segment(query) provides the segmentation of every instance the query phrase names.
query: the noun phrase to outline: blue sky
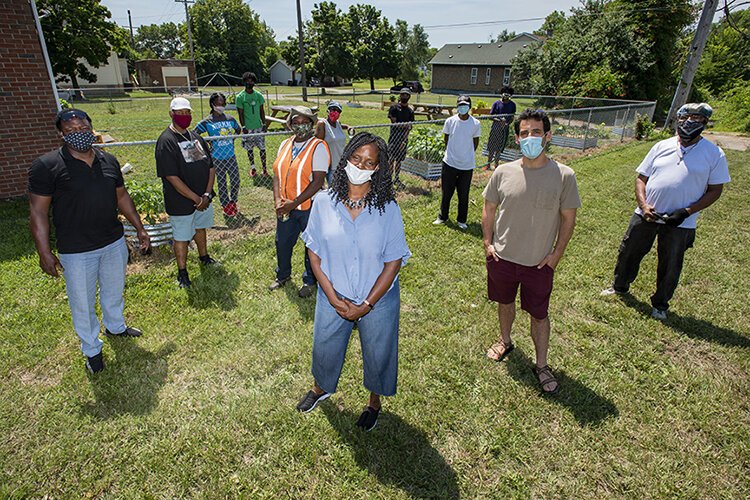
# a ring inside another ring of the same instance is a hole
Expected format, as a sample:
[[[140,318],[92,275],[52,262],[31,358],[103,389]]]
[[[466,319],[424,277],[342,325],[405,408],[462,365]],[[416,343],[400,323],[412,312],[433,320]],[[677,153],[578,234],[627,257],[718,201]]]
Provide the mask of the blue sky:
[[[390,20],[402,19],[411,24],[420,24],[426,27],[457,23],[500,21],[496,24],[475,26],[432,28],[427,29],[431,45],[440,48],[444,43],[487,41],[491,35],[506,29],[517,32],[532,31],[542,24],[543,20],[519,21],[524,19],[543,18],[554,10],[569,12],[570,8],[581,4],[578,0],[529,0],[522,2],[515,0],[379,0],[374,2],[358,1],[336,1],[337,6],[343,10],[356,3],[372,3]],[[184,20],[184,5],[173,0],[102,0],[102,4],[108,7],[112,13],[114,21],[123,26],[128,24],[127,9],[131,10],[134,26],[172,21],[179,22]],[[296,0],[245,0],[275,32],[277,39],[282,40],[296,32]],[[301,0],[303,17],[308,18],[312,7],[320,0]]]

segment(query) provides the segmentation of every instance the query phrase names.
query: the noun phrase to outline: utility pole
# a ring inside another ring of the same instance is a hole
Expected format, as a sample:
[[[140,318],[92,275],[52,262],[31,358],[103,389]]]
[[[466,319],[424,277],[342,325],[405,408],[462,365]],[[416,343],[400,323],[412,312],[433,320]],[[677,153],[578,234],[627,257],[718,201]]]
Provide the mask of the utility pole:
[[[694,37],[689,49],[686,62],[684,67],[665,123],[664,130],[671,130],[673,127],[676,113],[682,105],[686,103],[690,92],[694,77],[698,67],[702,53],[705,47],[708,36],[711,30],[713,20],[719,1],[720,0],[706,0],[702,12]]]
[[[131,46],[134,50],[135,48],[134,35],[132,21],[131,12],[128,8],[127,13],[128,11],[129,25],[131,42]]]
[[[300,0],[296,0],[297,16],[298,26],[300,59],[301,75],[302,95],[303,101],[307,101],[307,97],[305,61],[304,43],[303,39],[302,20],[301,11]]]
[[[188,8],[188,4],[194,4],[195,2],[191,0],[174,0],[178,3],[183,3],[185,8],[186,20],[187,30],[189,42],[190,57],[194,62],[194,50],[192,34],[191,29],[191,25]]]

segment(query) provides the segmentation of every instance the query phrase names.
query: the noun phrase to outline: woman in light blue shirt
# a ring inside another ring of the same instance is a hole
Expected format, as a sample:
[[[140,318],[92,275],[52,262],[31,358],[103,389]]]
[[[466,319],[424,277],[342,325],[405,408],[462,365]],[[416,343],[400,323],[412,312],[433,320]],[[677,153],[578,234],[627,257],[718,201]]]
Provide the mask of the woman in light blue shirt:
[[[396,391],[400,302],[398,273],[411,254],[406,243],[400,209],[395,200],[386,143],[381,138],[369,133],[360,133],[353,138],[342,153],[347,166],[335,170],[331,188],[315,198],[306,230],[302,236],[308,250],[313,271],[319,283],[314,324],[312,373],[314,378],[313,388],[303,398],[297,406],[298,411],[309,412],[336,390],[351,332],[356,322],[360,335],[364,368],[364,385],[371,392],[368,403],[356,424],[367,432],[375,427],[381,406],[380,397],[393,395]]]

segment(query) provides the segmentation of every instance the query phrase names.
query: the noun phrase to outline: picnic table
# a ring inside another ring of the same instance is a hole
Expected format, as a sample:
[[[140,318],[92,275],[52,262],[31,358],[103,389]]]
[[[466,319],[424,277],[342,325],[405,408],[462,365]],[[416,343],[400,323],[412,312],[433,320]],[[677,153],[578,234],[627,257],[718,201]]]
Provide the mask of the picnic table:
[[[452,116],[457,106],[455,105],[424,103],[411,103],[414,109],[414,115],[426,116],[428,120],[432,120]]]
[[[273,123],[281,124],[285,126],[288,117],[290,113],[293,106],[287,105],[274,105],[270,107],[271,111],[271,115],[266,117],[266,125],[269,126]],[[318,106],[311,106],[310,108],[315,114],[318,110]]]

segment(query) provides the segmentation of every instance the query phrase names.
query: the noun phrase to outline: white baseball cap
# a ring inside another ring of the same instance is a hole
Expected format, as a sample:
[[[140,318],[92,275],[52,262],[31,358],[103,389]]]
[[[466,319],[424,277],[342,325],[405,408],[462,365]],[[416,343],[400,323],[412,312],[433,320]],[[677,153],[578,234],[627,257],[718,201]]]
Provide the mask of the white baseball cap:
[[[191,105],[189,100],[183,97],[175,97],[170,104],[170,111],[178,110],[182,110],[187,109],[192,111]]]

